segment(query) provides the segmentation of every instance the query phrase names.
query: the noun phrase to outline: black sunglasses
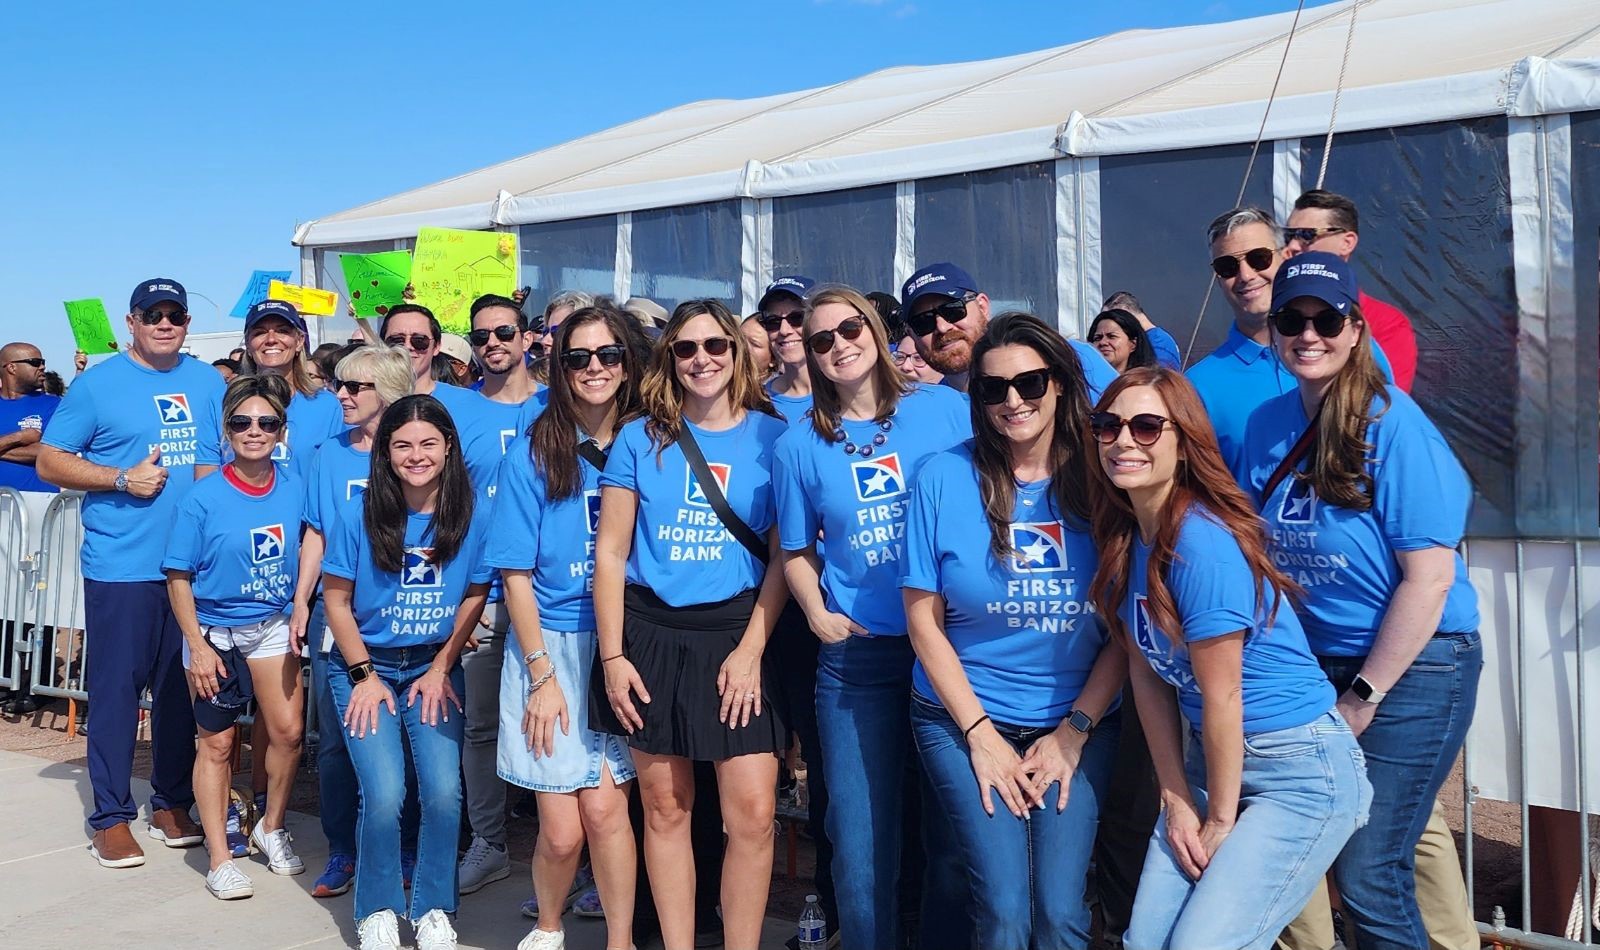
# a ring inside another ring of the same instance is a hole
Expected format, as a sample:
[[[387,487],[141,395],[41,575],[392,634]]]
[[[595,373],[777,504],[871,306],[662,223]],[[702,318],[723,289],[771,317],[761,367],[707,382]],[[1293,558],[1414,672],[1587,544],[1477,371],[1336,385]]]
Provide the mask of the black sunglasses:
[[[144,311],[139,314],[138,318],[143,325],[152,327],[157,325],[164,319],[175,327],[185,327],[191,318],[187,311],[162,312]]]
[[[1090,430],[1101,445],[1110,445],[1116,442],[1126,425],[1137,445],[1147,447],[1155,444],[1170,421],[1166,418],[1152,413],[1139,413],[1126,420],[1116,414],[1108,412],[1098,412],[1090,414]]]
[[[384,343],[392,347],[407,348],[408,342],[410,351],[417,352],[425,352],[436,342],[428,335],[417,333],[408,335],[402,334],[396,334],[385,337]]]
[[[521,332],[515,324],[505,324],[489,329],[472,329],[469,334],[469,342],[476,347],[485,346],[489,341],[491,334],[497,339],[503,342],[510,342]]]
[[[804,312],[799,310],[786,314],[762,314],[757,322],[769,333],[778,332],[783,323],[787,323],[790,328],[798,330],[802,326],[804,318]]]
[[[620,344],[608,344],[592,350],[585,348],[569,348],[562,352],[561,359],[562,364],[567,371],[578,372],[584,370],[590,366],[592,358],[598,358],[600,365],[604,367],[618,366],[623,360],[626,348]]]
[[[230,415],[227,421],[227,427],[232,433],[242,434],[248,431],[254,423],[261,431],[266,434],[275,434],[283,428],[283,419],[276,415],[253,416],[245,414]]]
[[[1006,402],[1009,390],[1014,389],[1022,400],[1035,400],[1041,398],[1047,389],[1053,373],[1048,369],[1042,368],[1018,374],[1014,377],[980,376],[974,377],[971,382],[972,391],[984,405],[998,405]]]
[[[1340,233],[1346,233],[1349,229],[1338,227],[1325,227],[1321,228],[1307,227],[1283,227],[1281,231],[1284,243],[1288,244],[1297,241],[1304,245],[1310,245],[1323,236]]]
[[[959,298],[949,300],[930,309],[911,314],[907,319],[907,323],[915,336],[926,336],[932,334],[937,326],[937,318],[943,318],[947,324],[955,324],[966,317],[966,306],[973,298],[970,294]]]
[[[727,353],[732,344],[732,340],[726,337],[713,337],[700,341],[685,339],[679,339],[672,342],[670,348],[676,358],[683,360],[691,360],[702,347],[708,355],[715,357]]]
[[[859,316],[843,320],[832,330],[819,331],[809,336],[806,341],[808,347],[813,353],[824,354],[830,351],[838,337],[851,341],[858,339],[866,327],[864,317]]]
[[[1288,338],[1298,337],[1303,333],[1308,323],[1312,325],[1318,335],[1324,338],[1331,338],[1339,335],[1350,318],[1330,307],[1310,316],[1291,308],[1286,307],[1270,313],[1270,318],[1275,329],[1280,336]]]
[[[7,365],[18,363],[25,364],[37,369],[41,369],[45,367],[47,361],[41,357],[39,358],[25,358],[8,361]]]
[[[342,391],[353,397],[358,396],[361,392],[376,389],[375,383],[350,380],[343,380],[335,379],[332,389],[336,392]]]
[[[1224,279],[1234,278],[1239,274],[1241,259],[1257,272],[1261,272],[1270,268],[1276,256],[1276,252],[1273,248],[1257,247],[1236,255],[1220,255],[1212,260],[1211,266],[1216,275]]]

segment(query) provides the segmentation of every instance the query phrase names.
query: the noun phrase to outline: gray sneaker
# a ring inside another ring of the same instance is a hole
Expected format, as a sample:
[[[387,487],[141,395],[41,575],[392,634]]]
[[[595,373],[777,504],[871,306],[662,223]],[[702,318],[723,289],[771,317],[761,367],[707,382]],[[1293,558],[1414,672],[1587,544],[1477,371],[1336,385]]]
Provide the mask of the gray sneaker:
[[[473,893],[490,883],[506,878],[510,875],[509,858],[506,848],[494,846],[484,838],[475,835],[458,868],[459,890],[461,894]]]

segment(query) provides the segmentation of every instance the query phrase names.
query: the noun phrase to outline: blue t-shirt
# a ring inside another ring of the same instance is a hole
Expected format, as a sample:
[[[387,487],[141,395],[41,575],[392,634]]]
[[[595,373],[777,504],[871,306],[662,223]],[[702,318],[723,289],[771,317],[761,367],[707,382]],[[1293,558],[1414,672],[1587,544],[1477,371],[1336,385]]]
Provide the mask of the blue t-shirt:
[[[1104,390],[1114,382],[1119,374],[1109,363],[1096,347],[1076,338],[1068,338],[1068,341],[1076,352],[1084,373],[1090,406],[1096,404]]]
[[[1263,604],[1256,607],[1256,583],[1235,538],[1204,509],[1190,509],[1179,529],[1174,561],[1166,570],[1166,588],[1173,596],[1186,641],[1209,640],[1245,630],[1242,678],[1246,736],[1303,726],[1334,707],[1333,687],[1307,645],[1305,633],[1287,597],[1281,599],[1271,625],[1267,624],[1275,591],[1268,585],[1262,589]],[[1200,691],[1187,649],[1175,649],[1164,631],[1155,629],[1145,602],[1149,588],[1150,546],[1136,540],[1122,617],[1137,647],[1160,677],[1178,688],[1178,704],[1192,728],[1202,729]]]
[[[43,431],[61,402],[61,397],[38,393],[12,399],[0,398],[0,434],[8,435],[27,430]],[[0,459],[0,485],[22,491],[57,492],[58,488],[40,479],[34,465]]]
[[[464,459],[480,508],[478,517],[489,517],[494,503],[498,471],[508,448],[522,432],[519,421],[525,413],[525,403],[508,403],[492,400],[480,395],[469,413],[456,414],[454,418],[462,442]],[[504,599],[499,575],[497,571],[492,578],[489,603],[497,603]]]
[[[1309,423],[1298,390],[1264,403],[1251,417],[1245,443],[1246,486],[1259,503],[1270,528],[1276,564],[1307,590],[1300,612],[1314,652],[1321,656],[1363,656],[1369,653],[1402,575],[1395,552],[1459,546],[1472,500],[1470,480],[1444,438],[1411,397],[1390,384],[1388,410],[1375,398],[1373,412],[1383,412],[1368,428],[1365,441],[1373,447],[1365,469],[1373,480],[1373,506],[1364,512],[1321,503],[1310,482],[1286,476],[1268,500],[1259,497],[1268,479]],[[1477,594],[1468,579],[1464,560],[1456,553],[1454,583],[1446,598],[1438,630],[1450,633],[1475,632],[1479,624]]]
[[[1204,509],[1191,508],[1179,529],[1173,563],[1166,568],[1165,583],[1176,605],[1186,643],[1245,631],[1242,656],[1243,730],[1246,736],[1304,725],[1329,710],[1335,703],[1335,692],[1308,647],[1305,633],[1287,597],[1280,600],[1270,626],[1267,622],[1275,594],[1270,584],[1263,587],[1264,602],[1258,608],[1254,580],[1235,538]],[[1174,647],[1165,633],[1154,628],[1147,605],[1149,546],[1136,538],[1123,618],[1136,646],[1160,677],[1177,688],[1181,710],[1194,729],[1202,729],[1202,697],[1186,648]]]
[[[479,393],[463,387],[437,381],[432,392],[428,393],[441,403],[458,429],[479,409],[485,400]]]
[[[828,610],[848,616],[874,635],[905,635],[906,623],[899,583],[907,513],[911,502],[911,490],[926,459],[971,438],[971,418],[967,400],[950,388],[919,385],[901,399],[885,443],[869,458],[845,454],[844,443],[825,443],[811,424],[792,425],[776,446],[774,476],[781,544],[786,551],[803,551],[822,536],[830,540],[823,555],[821,586]],[[841,421],[849,440],[867,446],[881,430],[876,421]]]
[[[676,441],[664,451],[659,460],[641,417],[623,427],[610,452],[600,486],[625,488],[639,495],[633,541],[627,569],[627,583],[644,585],[671,606],[716,603],[761,585],[766,568],[725,527],[709,503]],[[787,428],[785,421],[751,410],[737,426],[713,433],[685,423],[692,431],[713,476],[720,482],[731,509],[758,537],[765,538],[776,517],[771,481],[774,445]]]
[[[1003,566],[994,559],[970,442],[928,458],[918,475],[907,522],[902,587],[938,593],[945,599],[945,631],[985,712],[1001,723],[1053,728],[1069,713],[1108,637],[1094,612],[1087,592],[1099,560],[1086,524],[1056,514],[1048,480],[1022,486],[1014,503],[1010,537],[1017,556]],[[913,670],[913,689],[925,699],[938,705],[939,699],[919,660]]]
[[[333,523],[323,564],[324,574],[353,580],[352,608],[361,637],[368,647],[384,648],[429,645],[447,641],[453,631],[455,615],[471,584],[487,584],[493,572],[483,563],[486,521],[476,516],[455,558],[442,565],[431,563],[431,514],[408,513],[404,538],[404,566],[398,574],[380,571],[372,560],[369,537],[364,529],[362,502],[342,506]]]
[[[304,523],[325,535],[337,513],[349,502],[362,498],[368,483],[370,471],[370,453],[357,450],[352,446],[356,430],[351,429],[320,445],[309,467],[309,478],[305,494]]]
[[[1224,460],[1237,477],[1244,463],[1243,444],[1250,413],[1267,400],[1297,390],[1298,380],[1280,360],[1275,349],[1255,342],[1239,331],[1236,325],[1230,325],[1227,339],[1212,353],[1189,368],[1185,374],[1196,389],[1206,407]],[[1373,354],[1387,382],[1392,382],[1392,371],[1385,355],[1374,340]]]
[[[1160,327],[1153,326],[1145,331],[1159,364],[1171,369],[1182,370],[1182,356],[1177,342],[1171,333]]]
[[[284,441],[279,444],[273,455],[273,460],[292,472],[303,484],[309,482],[311,464],[319,446],[348,429],[343,420],[342,407],[337,397],[330,391],[323,389],[309,397],[295,391],[287,410],[287,430]]]
[[[164,489],[150,500],[115,491],[89,491],[82,502],[82,574],[89,579],[106,582],[162,581],[161,564],[177,507],[194,484],[194,466],[217,466],[220,461],[222,378],[212,366],[183,355],[172,369],[160,371],[139,363],[121,352],[86,371],[69,390],[46,428],[43,443],[105,466],[130,469],[159,449],[158,463],[169,470]]]
[[[545,480],[530,456],[530,438],[524,435],[512,443],[499,468],[494,516],[488,535],[486,561],[490,568],[531,571],[541,627],[567,632],[595,630],[592,590],[595,533],[598,527],[600,504],[600,472],[579,456],[582,486],[577,495],[552,504],[547,496]]]
[[[807,416],[814,404],[814,396],[810,393],[803,396],[783,395],[773,392],[773,382],[769,381],[765,388],[775,407],[785,418],[786,422],[791,426],[809,425],[810,421]]]
[[[199,481],[180,504],[161,568],[191,572],[197,618],[202,625],[235,626],[256,623],[283,612],[291,603],[297,577],[301,515],[304,502],[304,485],[291,473],[279,470],[269,493],[259,497],[247,495],[221,474]]]
[[[548,407],[550,395],[550,389],[542,385],[522,406],[517,422],[519,434],[526,434],[535,418]]]

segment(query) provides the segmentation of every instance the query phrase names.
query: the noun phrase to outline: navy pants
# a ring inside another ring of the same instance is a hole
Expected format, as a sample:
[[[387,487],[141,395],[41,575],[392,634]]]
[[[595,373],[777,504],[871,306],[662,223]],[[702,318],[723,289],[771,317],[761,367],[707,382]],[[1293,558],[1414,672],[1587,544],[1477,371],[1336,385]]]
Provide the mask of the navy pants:
[[[195,755],[195,722],[181,657],[182,635],[172,614],[164,581],[106,582],[84,579],[87,653],[85,680],[90,699],[87,722],[88,764],[94,799],[89,825],[97,831],[134,819],[138,812],[130,788],[141,697],[146,688],[151,692],[152,810],[193,806],[192,773]]]

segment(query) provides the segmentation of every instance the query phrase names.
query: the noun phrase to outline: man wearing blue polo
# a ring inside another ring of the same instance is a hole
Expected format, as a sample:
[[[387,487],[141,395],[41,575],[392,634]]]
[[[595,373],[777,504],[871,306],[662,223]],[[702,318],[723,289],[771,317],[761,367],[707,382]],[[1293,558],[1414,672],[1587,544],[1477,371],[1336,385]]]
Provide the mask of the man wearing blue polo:
[[[0,485],[21,491],[54,492],[58,489],[38,478],[36,467],[39,445],[44,428],[60,403],[60,397],[46,394],[44,390],[45,361],[37,347],[24,342],[13,342],[0,349]]]
[[[151,736],[153,767],[148,834],[169,847],[190,847],[203,842],[201,830],[191,817],[195,724],[181,654],[182,636],[170,608],[161,563],[178,504],[197,479],[214,471],[220,460],[220,405],[225,385],[210,365],[182,354],[189,318],[185,288],[175,280],[154,277],[134,288],[126,321],[131,342],[127,349],[79,376],[46,428],[36,462],[40,478],[61,488],[86,492],[81,508],[84,537],[81,553],[88,649],[94,654],[85,671],[89,694],[88,760],[94,803],[90,820],[94,852],[101,866],[119,868],[141,865],[145,858],[128,825],[138,812],[130,791],[140,695],[148,688],[152,697]]]

